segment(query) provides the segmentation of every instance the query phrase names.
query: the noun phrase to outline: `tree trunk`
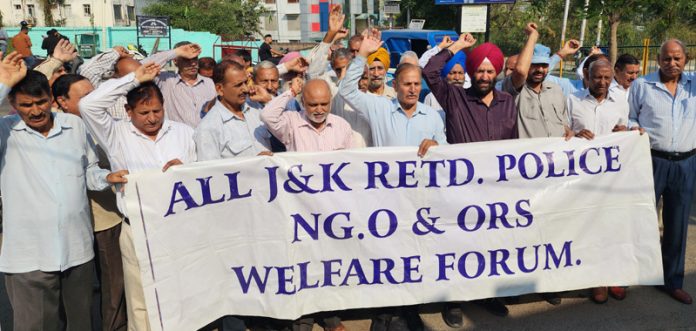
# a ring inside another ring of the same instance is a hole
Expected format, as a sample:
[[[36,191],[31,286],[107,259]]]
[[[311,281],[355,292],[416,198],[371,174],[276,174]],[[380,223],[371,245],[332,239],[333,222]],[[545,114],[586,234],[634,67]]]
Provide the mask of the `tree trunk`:
[[[620,16],[616,14],[611,14],[613,15],[609,15],[610,31],[610,42],[609,57],[612,65],[616,62],[618,55],[618,36],[617,38],[619,23],[620,25]]]

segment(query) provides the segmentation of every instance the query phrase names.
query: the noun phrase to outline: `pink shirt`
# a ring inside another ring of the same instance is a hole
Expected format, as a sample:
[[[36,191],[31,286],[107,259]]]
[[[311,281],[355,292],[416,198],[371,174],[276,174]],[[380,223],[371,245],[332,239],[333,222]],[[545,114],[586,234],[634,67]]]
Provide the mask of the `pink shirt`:
[[[351,148],[352,136],[352,130],[350,124],[340,117],[330,114],[327,116],[326,125],[320,130],[315,129],[305,115],[304,111],[300,112],[291,110],[286,111],[286,106],[293,98],[292,92],[288,91],[274,99],[266,105],[261,115],[261,119],[265,124],[270,132],[285,145],[288,151],[309,152],[331,151]]]

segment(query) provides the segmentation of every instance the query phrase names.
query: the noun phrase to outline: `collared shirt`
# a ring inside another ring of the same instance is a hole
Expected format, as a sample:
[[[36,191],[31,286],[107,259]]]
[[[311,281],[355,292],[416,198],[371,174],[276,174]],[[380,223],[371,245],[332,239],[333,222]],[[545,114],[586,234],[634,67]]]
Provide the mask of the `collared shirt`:
[[[629,109],[628,104],[623,94],[615,94],[609,93],[607,97],[599,103],[594,96],[592,96],[587,88],[575,93],[568,98],[568,106],[571,117],[571,127],[573,131],[578,132],[584,129],[588,130],[597,135],[605,135],[611,133],[616,125],[626,125],[628,120],[628,115]]]
[[[120,55],[117,51],[111,49],[103,53],[97,55],[89,60],[79,67],[78,73],[86,78],[91,82],[95,89],[99,87],[102,83],[108,80],[113,76],[115,65],[119,59]],[[125,95],[115,100],[108,110],[109,114],[116,119],[128,120],[128,116],[125,107],[127,102]],[[163,67],[168,62],[176,57],[176,50],[171,50],[153,54],[139,62],[144,63],[155,63]]]
[[[339,93],[347,103],[361,115],[367,118],[371,128],[373,141],[375,146],[418,146],[425,139],[435,140],[440,144],[446,144],[446,138],[444,132],[444,123],[436,111],[420,102],[416,104],[416,109],[410,118],[405,113],[397,99],[390,99],[361,92],[358,88],[358,82],[362,74],[367,58],[358,55],[349,66],[345,77],[339,86]]]
[[[178,73],[168,72],[163,72],[157,77],[156,81],[162,92],[165,101],[164,106],[167,111],[168,118],[174,121],[186,124],[194,128],[198,125],[201,119],[200,113],[204,105],[209,101],[215,98],[217,94],[215,88],[213,81],[209,78],[198,75],[196,81],[191,85],[185,82]]]
[[[630,109],[629,118],[629,127],[639,126],[645,129],[649,136],[652,149],[667,152],[687,152],[696,148],[696,84],[695,80],[696,73],[691,72],[682,74],[677,86],[676,95],[672,95],[664,84],[660,81],[659,70],[636,80],[632,83],[628,99]]]
[[[395,99],[397,96],[396,92],[393,87],[390,86],[386,84],[385,83],[384,88],[382,94],[372,93],[374,92],[367,92],[370,94],[376,96],[380,96],[385,97],[389,99]]]
[[[0,252],[0,271],[8,273],[23,273],[38,270],[46,272],[63,271],[89,261],[94,258],[91,218],[86,190],[101,190],[110,186],[106,181],[107,171],[98,168],[93,145],[89,144],[85,127],[77,116],[55,112],[53,126],[45,137],[25,124],[17,114],[0,118],[0,189],[3,194],[3,229],[4,235]],[[0,103],[8,92],[0,83]]]
[[[12,38],[12,45],[14,49],[24,57],[32,56],[32,52],[31,49],[32,45],[30,37],[25,33],[20,32]]]
[[[440,52],[432,58],[424,70],[426,80],[437,100],[442,105],[446,115],[446,130],[447,140],[450,144],[518,138],[517,119],[517,110],[512,96],[507,93],[493,89],[493,99],[487,107],[476,94],[472,88],[467,89],[449,84],[440,76],[440,72],[452,55],[448,49]]]
[[[132,173],[139,171],[162,167],[168,162],[174,159],[178,159],[184,163],[196,162],[195,145],[193,139],[193,129],[184,124],[165,119],[154,141],[142,133],[129,121],[115,119],[107,111],[108,107],[116,100],[139,85],[133,73],[120,78],[107,81],[94,91],[81,99],[79,106],[82,117],[95,140],[105,150],[111,163],[112,170],[127,170]],[[118,192],[117,196],[119,209],[123,215],[127,215],[123,198],[123,192]]]
[[[218,101],[213,107],[195,130],[194,139],[196,146],[198,161],[202,161],[247,156],[256,156],[261,152],[270,150],[270,133],[262,123],[260,117],[261,111],[245,103],[242,111],[244,119],[240,118],[225,107],[222,102]]]
[[[507,77],[503,80],[503,90],[511,94],[515,99],[516,106],[518,111],[518,130],[520,138],[555,137],[562,137],[565,132],[565,127],[568,126],[568,113],[566,103],[566,98],[559,86],[553,83],[544,81],[541,86],[539,94],[535,91],[525,82],[519,90],[514,87],[512,75]]]
[[[610,93],[615,92],[622,92],[626,99],[627,101],[628,99],[628,95],[630,91],[630,85],[628,89],[625,88],[614,79],[611,84],[609,90]]]
[[[328,114],[325,125],[320,131],[314,128],[306,117],[304,111],[300,112],[290,110],[286,112],[286,105],[294,99],[291,91],[286,91],[268,103],[262,112],[261,118],[270,132],[282,142],[286,146],[288,151],[310,152],[329,151],[352,148],[352,131],[350,125],[344,119],[332,114]]]

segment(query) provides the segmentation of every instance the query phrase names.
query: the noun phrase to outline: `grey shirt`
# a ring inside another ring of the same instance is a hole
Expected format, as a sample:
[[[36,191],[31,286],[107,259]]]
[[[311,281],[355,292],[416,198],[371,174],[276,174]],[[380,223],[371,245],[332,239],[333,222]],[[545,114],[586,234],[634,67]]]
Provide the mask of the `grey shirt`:
[[[569,118],[567,109],[566,98],[560,86],[554,83],[547,81],[542,82],[541,92],[537,93],[526,84],[519,90],[515,89],[511,76],[504,78],[502,86],[504,91],[510,93],[515,99],[515,103],[518,110],[518,126],[519,138],[558,137],[562,137],[565,132],[564,127],[569,125]]]

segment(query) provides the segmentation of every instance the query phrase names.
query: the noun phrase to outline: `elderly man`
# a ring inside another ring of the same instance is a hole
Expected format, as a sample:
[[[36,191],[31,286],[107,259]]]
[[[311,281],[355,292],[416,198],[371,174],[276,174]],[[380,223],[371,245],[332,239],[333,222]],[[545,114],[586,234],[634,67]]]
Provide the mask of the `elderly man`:
[[[91,206],[97,266],[97,274],[100,278],[101,304],[101,315],[103,330],[121,330],[127,327],[122,259],[119,244],[119,238],[122,226],[122,216],[117,207],[115,193],[111,190],[96,192],[88,192]],[[76,74],[66,74],[57,79],[52,86],[52,91],[55,102],[63,112],[81,117],[78,104],[83,97],[93,91],[93,87],[87,78]],[[108,157],[102,148],[97,145],[96,149],[100,167],[104,169],[111,169]],[[90,135],[89,140],[93,141]]]
[[[517,112],[513,98],[507,93],[496,90],[495,85],[496,78],[503,68],[504,57],[499,48],[492,43],[485,43],[468,52],[466,62],[466,69],[468,74],[472,79],[472,86],[468,89],[458,86],[449,84],[440,74],[446,64],[456,53],[469,48],[476,43],[476,39],[470,34],[462,34],[459,39],[450,46],[431,58],[424,70],[426,80],[437,100],[442,105],[446,115],[446,130],[447,140],[449,144],[510,139],[515,139],[519,136],[517,126]],[[463,315],[460,305],[452,303],[447,305],[443,314],[445,322],[452,327],[461,327],[463,320]],[[478,302],[498,316],[506,316],[508,311],[504,304],[497,299],[489,299]]]
[[[390,86],[386,85],[386,77],[387,71],[390,67],[390,56],[388,52],[385,48],[380,47],[377,51],[373,53],[367,58],[367,62],[369,70],[369,84],[368,86],[369,92],[375,95],[383,96],[393,100],[396,96],[396,91]]]
[[[578,137],[591,140],[596,136],[609,134],[616,131],[625,131],[628,120],[629,106],[623,94],[618,95],[610,93],[610,87],[613,81],[612,65],[607,60],[601,59],[590,63],[587,79],[589,87],[568,97],[568,106],[571,118],[572,129]],[[599,287],[592,289],[592,300],[599,304],[605,303],[610,295],[618,300],[622,300],[627,296],[624,287]]]
[[[161,66],[172,60],[177,58],[192,59],[197,57],[200,53],[200,48],[192,44],[188,44],[177,47],[172,50],[156,53],[141,61],[135,60],[123,47],[117,46],[109,50],[94,57],[79,68],[78,73],[88,78],[94,87],[97,88],[104,82],[111,78],[119,78],[127,75],[133,72],[137,69],[144,63],[155,63]],[[118,119],[129,119],[126,110],[126,100],[124,96],[116,100],[109,108],[109,113],[114,117]],[[214,96],[214,90],[213,93],[208,100]]]
[[[517,126],[520,138],[552,137],[565,137],[569,139],[574,135],[569,126],[566,99],[560,87],[553,83],[545,81],[548,74],[548,69],[550,61],[550,49],[544,45],[536,44],[539,36],[536,24],[530,22],[524,29],[528,37],[526,43],[521,51],[515,69],[512,74],[503,80],[503,90],[514,96],[518,114]],[[545,299],[554,304],[560,304],[560,299],[552,298],[547,295]]]
[[[246,71],[243,66],[231,61],[223,61],[215,67],[213,78],[219,99],[200,124],[195,130],[194,139],[196,143],[198,159],[200,161],[247,156],[270,155],[270,134],[261,121],[260,116],[261,110],[251,106],[246,102],[249,94]]]
[[[268,103],[261,114],[261,118],[271,133],[285,145],[288,151],[330,151],[344,149],[352,148],[352,131],[350,125],[343,119],[330,113],[331,93],[328,83],[319,79],[314,79],[307,82],[303,89],[302,78],[296,77],[289,85],[288,90]],[[301,93],[304,111],[300,112],[292,111],[285,111],[288,103]]]
[[[641,127],[649,134],[652,156],[656,201],[663,199],[663,219],[664,227],[662,245],[662,253],[664,277],[664,291],[677,301],[686,304],[692,304],[692,298],[683,288],[686,241],[690,210],[696,178],[696,124],[694,117],[696,110],[693,101],[696,97],[696,78],[694,73],[683,73],[687,60],[687,53],[683,42],[673,39],[662,44],[658,58],[659,70],[634,81],[631,87],[628,100],[630,108],[629,127]]]
[[[351,62],[345,79],[339,84],[339,95],[354,109],[364,117],[368,119],[371,129],[375,146],[420,146],[419,155],[423,156],[429,147],[440,144],[446,144],[446,138],[444,134],[444,123],[436,111],[418,101],[421,88],[421,68],[416,64],[401,64],[395,73],[394,86],[397,92],[397,99],[390,99],[360,92],[358,88],[358,81],[361,76],[368,57],[379,49],[380,41],[373,37],[366,37],[363,41],[357,57]]]
[[[162,72],[155,80],[161,90],[164,97],[165,103],[164,107],[168,110],[167,115],[171,120],[183,123],[195,128],[201,120],[200,113],[206,102],[215,97],[215,85],[211,79],[198,74],[198,56],[200,53],[200,46],[184,41],[176,44],[175,49],[181,46],[185,46],[190,45],[194,50],[195,56],[178,56],[173,60],[178,70],[177,73],[169,72]]]
[[[616,62],[614,65],[614,79],[612,82],[612,89],[618,89],[622,91],[627,95],[629,94],[631,83],[637,79],[640,73],[640,61],[635,56],[628,54],[623,54],[618,57]]]
[[[94,147],[87,139],[87,130],[79,118],[69,114],[51,112],[52,99],[47,79],[43,74],[27,69],[20,55],[15,51],[0,62],[0,104],[9,93],[9,102],[18,113],[0,119],[0,156],[3,166],[0,172],[3,208],[3,230],[5,235],[0,255],[0,271],[4,273],[8,297],[13,308],[14,330],[57,330],[61,324],[68,326],[68,330],[92,330],[91,311],[94,257],[92,228],[86,190],[105,190],[111,182],[120,182],[123,177],[98,168]]]
[[[360,34],[356,34],[351,37],[348,42],[348,47],[354,58],[357,54],[360,48],[361,42],[362,44],[363,36]]]
[[[93,137],[109,157],[112,169],[132,172],[153,169],[161,169],[165,171],[172,166],[196,161],[196,155],[192,128],[184,124],[166,119],[164,105],[165,101],[157,85],[153,81],[159,73],[159,66],[153,63],[141,65],[134,73],[101,84],[96,90],[84,97],[79,103],[80,112]],[[146,330],[150,329],[138,263],[133,242],[129,219],[125,217],[119,241],[123,262],[128,322],[128,330]],[[129,121],[114,118],[107,110],[117,100],[125,96],[127,100],[126,110],[130,119]],[[118,207],[123,215],[128,215],[123,198],[123,192],[117,192]]]

